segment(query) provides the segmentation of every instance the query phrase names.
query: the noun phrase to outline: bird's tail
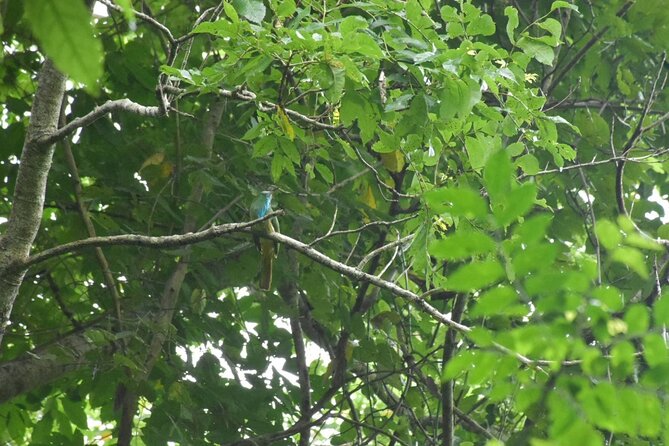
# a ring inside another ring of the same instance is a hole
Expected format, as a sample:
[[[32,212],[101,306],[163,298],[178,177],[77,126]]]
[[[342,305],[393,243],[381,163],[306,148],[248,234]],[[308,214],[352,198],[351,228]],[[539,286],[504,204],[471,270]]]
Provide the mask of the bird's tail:
[[[259,288],[263,290],[269,290],[271,286],[272,277],[273,259],[274,257],[272,249],[262,249],[262,255],[261,266]]]

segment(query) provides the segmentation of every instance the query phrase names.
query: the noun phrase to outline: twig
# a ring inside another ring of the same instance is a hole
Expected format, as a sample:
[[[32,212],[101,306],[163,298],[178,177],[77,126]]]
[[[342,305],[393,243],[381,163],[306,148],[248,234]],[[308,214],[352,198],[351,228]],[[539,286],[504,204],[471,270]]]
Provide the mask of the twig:
[[[577,108],[605,108],[639,112],[643,110],[643,105],[632,105],[624,103],[616,103],[599,99],[590,99],[569,101],[565,98],[557,102],[553,102],[547,103],[544,107],[544,111],[554,110],[554,109]],[[661,114],[662,112],[658,110],[649,110],[648,114]]]
[[[354,229],[337,231],[332,231],[332,226],[326,234],[322,236],[317,238],[308,245],[312,246],[327,238],[338,235],[343,235],[360,232],[370,227],[377,226],[391,226],[397,224],[416,218],[419,214],[415,214],[399,219],[391,221],[374,221],[366,224],[360,227]]]
[[[367,254],[359,263],[357,267],[358,269],[362,269],[371,259],[375,257],[380,253],[387,250],[391,249],[406,242],[407,242],[413,238],[415,234],[411,234],[409,235],[394,241],[375,249]]]
[[[549,97],[554,89],[562,79],[586,54],[601,38],[605,33],[609,30],[610,26],[605,26],[588,41],[576,54],[555,76],[548,87],[546,89],[545,96]],[[617,17],[623,17],[626,13],[635,2],[635,0],[628,0],[618,11],[616,14]],[[557,69],[547,75],[547,77],[551,76]]]
[[[371,283],[396,295],[405,298],[417,307],[432,316],[437,320],[464,333],[468,333],[472,330],[464,325],[454,322],[447,316],[439,311],[428,303],[422,300],[418,295],[391,282],[384,280],[353,267],[346,265],[331,258],[310,247],[306,244],[280,233],[274,232],[265,235],[267,237],[301,253],[312,260],[353,279]]]
[[[416,198],[416,195],[410,195],[401,193],[381,179],[379,172],[368,162],[364,158],[358,149],[358,148],[351,144],[359,159],[367,168],[373,172],[376,178],[379,185],[382,186],[388,190],[394,195],[398,197],[405,198]],[[398,201],[397,198],[387,198],[383,196],[385,200],[390,202],[394,202]],[[346,134],[349,143],[352,143],[351,139]]]
[[[649,95],[635,129],[625,145],[620,155],[621,159],[617,162],[616,171],[616,197],[618,208],[620,214],[628,216],[624,201],[623,180],[625,162],[625,158],[627,154],[635,145],[644,132],[643,122],[655,99],[657,84],[662,72],[664,68],[664,63],[666,59],[666,51],[662,56],[657,74],[655,78]]]
[[[579,169],[579,173],[582,181],[587,199],[587,209],[590,217],[592,230],[593,244],[595,249],[597,264],[597,285],[601,285],[602,281],[601,260],[601,249],[598,237],[594,230],[596,223],[596,217],[594,212],[592,200],[590,199],[590,195],[588,192],[588,184],[584,173],[582,169]],[[587,231],[587,225],[586,228]]]
[[[348,184],[363,176],[369,172],[369,169],[363,169],[363,170],[355,174],[350,177],[345,179],[338,183],[333,185],[327,192],[325,195],[330,194]]]
[[[67,306],[65,302],[62,297],[59,286],[54,279],[50,271],[45,271],[44,273],[55,300],[63,313],[70,322],[74,329],[81,329],[82,327],[81,323],[77,320],[74,314]]]
[[[201,231],[205,229],[211,225],[217,218],[226,212],[239,201],[242,197],[241,195],[240,195],[235,198],[223,208],[218,211],[210,220],[199,228],[198,231]]]
[[[663,155],[669,153],[669,149],[661,149],[654,153],[638,157],[629,158],[621,156],[613,156],[604,160],[593,160],[589,162],[571,165],[563,167],[545,170],[532,174],[525,174],[519,175],[518,179],[523,179],[528,177],[532,177],[549,174],[560,173],[571,170],[592,167],[604,164],[623,161],[628,162],[642,162],[651,158]]]
[[[96,237],[97,235],[89,214],[83,200],[83,191],[80,177],[69,139],[64,138],[62,142],[64,150],[65,159],[72,178],[76,204],[81,218],[85,226],[88,237]],[[109,263],[104,253],[100,247],[95,247],[95,255],[98,263],[102,271],[105,285],[108,289],[113,301],[116,318],[115,326],[118,332],[122,331],[122,322],[121,299],[116,283],[110,269]],[[64,99],[61,107],[60,126],[66,126],[65,106],[68,102]]]
[[[455,408],[453,395],[454,389],[454,384],[453,380],[443,381],[441,387],[442,417],[442,433],[444,438],[443,443],[444,446],[454,446],[454,410]],[[449,361],[453,358],[457,344],[455,331],[450,327],[446,332],[444,341],[442,363],[444,371]],[[467,299],[467,295],[463,294],[458,294],[453,304],[452,317],[454,321],[460,322],[466,306]]]
[[[164,34],[169,41],[171,46],[177,45],[177,41],[172,34],[169,28],[164,25],[149,15],[147,14],[133,9],[134,15],[157,29]],[[108,0],[98,0],[105,6],[118,12],[124,12],[123,8],[122,8]]]

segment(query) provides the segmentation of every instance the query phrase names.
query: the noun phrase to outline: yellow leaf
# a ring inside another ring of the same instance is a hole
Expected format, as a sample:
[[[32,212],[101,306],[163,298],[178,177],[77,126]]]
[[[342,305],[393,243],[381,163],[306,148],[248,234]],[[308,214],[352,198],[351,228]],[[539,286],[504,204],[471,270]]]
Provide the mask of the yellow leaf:
[[[396,150],[388,153],[381,153],[381,159],[383,164],[387,170],[394,173],[401,172],[404,167],[405,163],[404,158],[404,154],[400,150]]]
[[[280,105],[277,109],[277,113],[279,116],[280,121],[280,125],[285,135],[292,141],[295,139],[295,131],[286,113]]]
[[[348,342],[345,349],[345,357],[347,361],[351,361],[353,353],[354,347],[352,343],[350,342]]]
[[[362,198],[363,203],[364,203],[368,206],[373,209],[376,209],[377,207],[376,199],[375,199],[371,185],[367,185],[363,195]]]
[[[165,162],[160,165],[160,176],[164,178],[169,177],[171,176],[174,170],[174,165],[170,162]]]
[[[332,117],[333,125],[337,126],[338,125],[340,124],[340,112],[338,107],[334,109],[332,113]]]
[[[152,165],[158,165],[162,163],[165,157],[165,153],[163,152],[156,152],[149,157],[145,160],[140,168],[140,171],[146,167]]]

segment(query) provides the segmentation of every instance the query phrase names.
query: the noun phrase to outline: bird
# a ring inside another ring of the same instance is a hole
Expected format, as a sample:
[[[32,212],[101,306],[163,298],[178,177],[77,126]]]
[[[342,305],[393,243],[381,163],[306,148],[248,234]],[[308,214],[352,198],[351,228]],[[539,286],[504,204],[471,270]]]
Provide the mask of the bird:
[[[260,239],[257,235],[253,235],[256,246],[261,254],[260,275],[259,288],[266,291],[271,288],[273,261],[276,257],[278,253],[278,247],[273,240],[264,238]],[[250,217],[254,219],[265,217],[272,210],[271,206],[273,190],[266,190],[261,192],[257,198],[251,203],[250,210]],[[280,228],[276,217],[262,222],[262,232],[266,233],[279,232]]]

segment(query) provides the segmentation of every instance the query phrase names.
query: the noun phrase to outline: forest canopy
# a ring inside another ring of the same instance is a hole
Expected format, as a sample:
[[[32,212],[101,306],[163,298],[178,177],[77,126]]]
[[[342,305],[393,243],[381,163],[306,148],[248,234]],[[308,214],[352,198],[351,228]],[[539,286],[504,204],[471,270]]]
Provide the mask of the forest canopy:
[[[7,0],[0,2],[0,189],[0,443],[21,445],[488,445],[669,445],[669,292],[668,76],[669,10],[663,0],[408,0],[404,1],[266,0]]]

